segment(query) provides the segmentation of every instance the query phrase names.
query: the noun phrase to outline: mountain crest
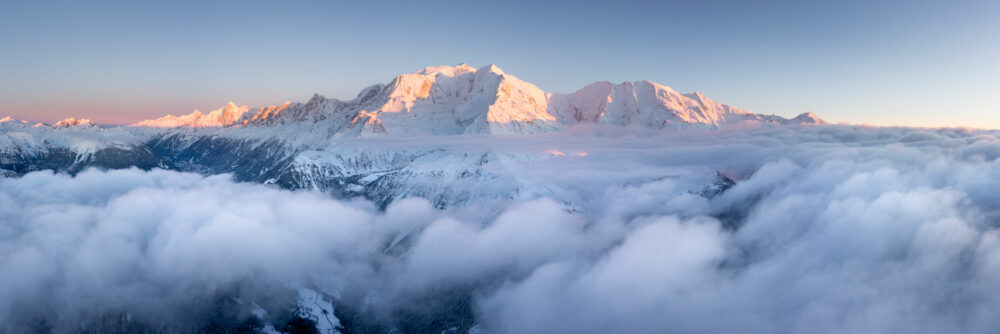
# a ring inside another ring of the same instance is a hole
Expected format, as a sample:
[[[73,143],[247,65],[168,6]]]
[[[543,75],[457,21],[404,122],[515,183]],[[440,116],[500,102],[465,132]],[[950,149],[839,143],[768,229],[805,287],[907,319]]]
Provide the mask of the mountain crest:
[[[476,72],[476,69],[470,66],[463,62],[455,66],[440,66],[426,67],[420,70],[413,72],[413,74],[432,76],[438,75],[439,74],[452,77],[467,73]]]
[[[76,118],[70,117],[57,122],[52,125],[54,127],[64,127],[87,126],[96,126],[96,124],[90,120],[81,118],[80,119]]]
[[[155,119],[138,122],[133,126],[166,128],[181,127],[220,127],[230,125],[237,121],[245,113],[250,109],[246,105],[238,106],[234,102],[230,101],[227,105],[206,114],[196,110],[189,114],[180,116],[168,115]]]
[[[790,120],[792,123],[803,124],[827,124],[827,122],[821,119],[812,112],[807,112],[801,114]]]
[[[283,124],[310,124],[309,131],[340,136],[370,136],[404,134],[525,134],[556,131],[565,126],[592,123],[655,128],[707,127],[712,128],[740,122],[791,123],[826,123],[810,113],[790,119],[772,115],[761,115],[713,101],[700,92],[681,94],[669,87],[650,81],[629,81],[617,84],[604,81],[595,83],[569,94],[550,93],[505,72],[493,64],[476,68],[463,63],[453,66],[426,67],[412,73],[399,75],[387,84],[376,84],[363,89],[353,100],[328,99],[316,93],[307,103],[285,103],[279,106],[271,105],[247,113],[248,108],[231,102],[222,108],[203,115],[198,112],[179,117],[171,115],[135,124],[141,126],[173,127],[184,126],[198,127],[237,124],[248,126],[271,126]]]
[[[494,73],[500,75],[504,75],[505,73],[498,67],[494,64],[489,64],[489,65],[482,67],[477,70],[477,72],[483,71],[484,72],[489,72]]]

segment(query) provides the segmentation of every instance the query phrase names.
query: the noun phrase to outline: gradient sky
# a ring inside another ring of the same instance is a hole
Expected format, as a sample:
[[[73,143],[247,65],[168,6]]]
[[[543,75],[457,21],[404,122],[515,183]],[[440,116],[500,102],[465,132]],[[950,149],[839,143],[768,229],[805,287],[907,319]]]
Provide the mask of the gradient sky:
[[[476,67],[494,63],[509,73],[552,92],[571,92],[593,81],[651,80],[685,92],[700,90],[712,99],[756,112],[789,116],[810,110],[828,121],[888,125],[1000,127],[1000,1],[575,1],[557,2],[519,1],[299,1],[265,2],[243,1],[0,1],[0,116],[50,122],[70,116],[90,118],[103,123],[127,123],[156,116],[219,108],[230,100],[250,106],[308,99],[314,92],[337,98],[353,98],[362,88],[426,66],[465,62]]]

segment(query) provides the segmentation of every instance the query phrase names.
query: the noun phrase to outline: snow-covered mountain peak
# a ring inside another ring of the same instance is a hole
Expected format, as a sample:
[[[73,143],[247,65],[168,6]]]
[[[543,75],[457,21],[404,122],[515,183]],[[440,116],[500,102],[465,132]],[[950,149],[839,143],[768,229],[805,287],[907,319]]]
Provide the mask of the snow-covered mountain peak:
[[[498,75],[503,75],[506,73],[494,64],[490,64],[488,65],[480,68],[475,71],[480,72],[487,72],[494,73]]]
[[[807,112],[801,114],[790,120],[792,123],[805,124],[827,124],[827,122],[821,119],[812,112]]]
[[[506,73],[494,64],[487,65],[479,68],[475,68],[465,63],[454,66],[446,66],[448,65],[426,67],[412,73],[411,74],[416,75],[434,77],[440,75],[448,77],[455,77],[470,73],[492,73],[498,75],[504,75]]]
[[[206,114],[196,110],[189,114],[180,116],[168,115],[159,118],[137,122],[134,126],[165,128],[182,127],[219,127],[231,125],[243,116],[250,109],[245,105],[240,106],[231,101],[224,106]]]
[[[415,74],[431,76],[441,75],[448,76],[452,77],[467,73],[476,72],[476,69],[464,63],[454,66],[437,66],[427,67],[412,73]]]
[[[13,126],[17,127],[22,126],[29,126],[29,125],[37,127],[49,127],[49,125],[42,123],[35,123],[33,124],[28,121],[20,119],[13,118],[9,116],[5,116],[7,117],[0,118],[0,124],[7,126]]]
[[[605,81],[596,82],[570,94],[549,93],[504,71],[492,64],[476,68],[463,63],[455,66],[433,66],[397,76],[386,84],[378,84],[367,87],[351,100],[330,99],[316,93],[308,102],[266,106],[249,113],[247,108],[231,102],[224,107],[205,114],[198,112],[183,116],[168,116],[135,124],[141,126],[170,127],[217,127],[235,125],[251,127],[295,126],[287,129],[271,129],[268,133],[294,133],[321,140],[333,137],[381,136],[407,134],[447,135],[452,134],[526,134],[557,131],[566,126],[591,123],[654,128],[703,127],[716,127],[739,122],[752,121],[785,124],[823,122],[813,116],[793,121],[779,116],[761,115],[710,100],[700,92],[681,94],[669,87],[650,81],[629,81],[616,84]]]
[[[278,115],[292,104],[290,101],[286,101],[285,103],[279,106],[275,105],[272,105],[260,108],[257,112],[252,115],[248,113],[244,115],[242,122],[245,126],[249,121],[264,121],[272,118]],[[323,97],[317,94],[312,99],[323,99]]]
[[[223,107],[223,111],[221,112],[228,114],[235,113],[243,111],[244,111],[249,108],[244,105],[245,106],[239,106],[235,103],[233,101],[229,101],[226,106]]]
[[[308,106],[314,106],[319,105],[331,100],[329,99],[323,95],[316,93],[314,93],[312,97],[307,101],[305,105]]]
[[[70,117],[57,122],[53,124],[53,127],[63,127],[86,126],[95,126],[96,124],[90,120],[81,118],[80,119],[76,118]]]

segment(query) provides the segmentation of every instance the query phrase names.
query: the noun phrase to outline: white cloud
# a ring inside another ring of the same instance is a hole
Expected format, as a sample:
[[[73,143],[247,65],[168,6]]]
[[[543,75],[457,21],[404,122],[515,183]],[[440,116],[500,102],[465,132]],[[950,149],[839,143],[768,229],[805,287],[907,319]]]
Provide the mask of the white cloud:
[[[42,172],[0,181],[0,305],[0,328],[21,329],[40,318],[70,331],[86,319],[125,311],[146,322],[164,321],[198,326],[214,320],[202,315],[220,304],[219,296],[255,301],[274,315],[289,305],[289,287],[307,286],[341,298],[338,305],[390,327],[406,319],[395,319],[397,309],[416,307],[446,290],[467,293],[482,331],[507,333],[578,332],[996,332],[1000,326],[993,318],[1000,307],[1000,244],[996,222],[1000,215],[1000,141],[993,132],[826,126],[822,127],[751,127],[635,135],[606,130],[530,139],[474,137],[453,145],[502,151],[546,149],[589,153],[536,162],[517,173],[576,201],[570,204],[551,199],[499,202],[438,211],[421,199],[400,200],[381,212],[371,203],[333,199],[321,194],[281,190],[261,185],[234,183],[225,176],[210,177],[163,171],[88,171],[73,177]],[[739,179],[738,185],[709,200],[695,194],[717,169]]]

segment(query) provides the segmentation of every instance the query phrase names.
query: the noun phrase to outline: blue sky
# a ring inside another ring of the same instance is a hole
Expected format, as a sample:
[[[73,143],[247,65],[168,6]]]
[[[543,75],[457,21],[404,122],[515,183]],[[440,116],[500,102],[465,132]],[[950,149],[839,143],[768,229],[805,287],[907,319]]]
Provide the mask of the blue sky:
[[[1000,127],[1000,1],[582,1],[551,2],[519,1],[287,1],[283,2],[223,1],[34,1],[16,2],[1,0],[0,5],[0,114],[44,122],[79,115],[108,123],[131,122],[168,113],[179,114],[217,108],[229,101],[251,105],[305,100],[314,93],[340,98],[352,98],[364,87],[427,66],[465,62],[477,67],[491,63],[550,92],[570,92],[594,81],[652,80],[683,92],[702,91],[712,99],[756,112],[790,116],[809,110],[830,121],[887,125]]]

